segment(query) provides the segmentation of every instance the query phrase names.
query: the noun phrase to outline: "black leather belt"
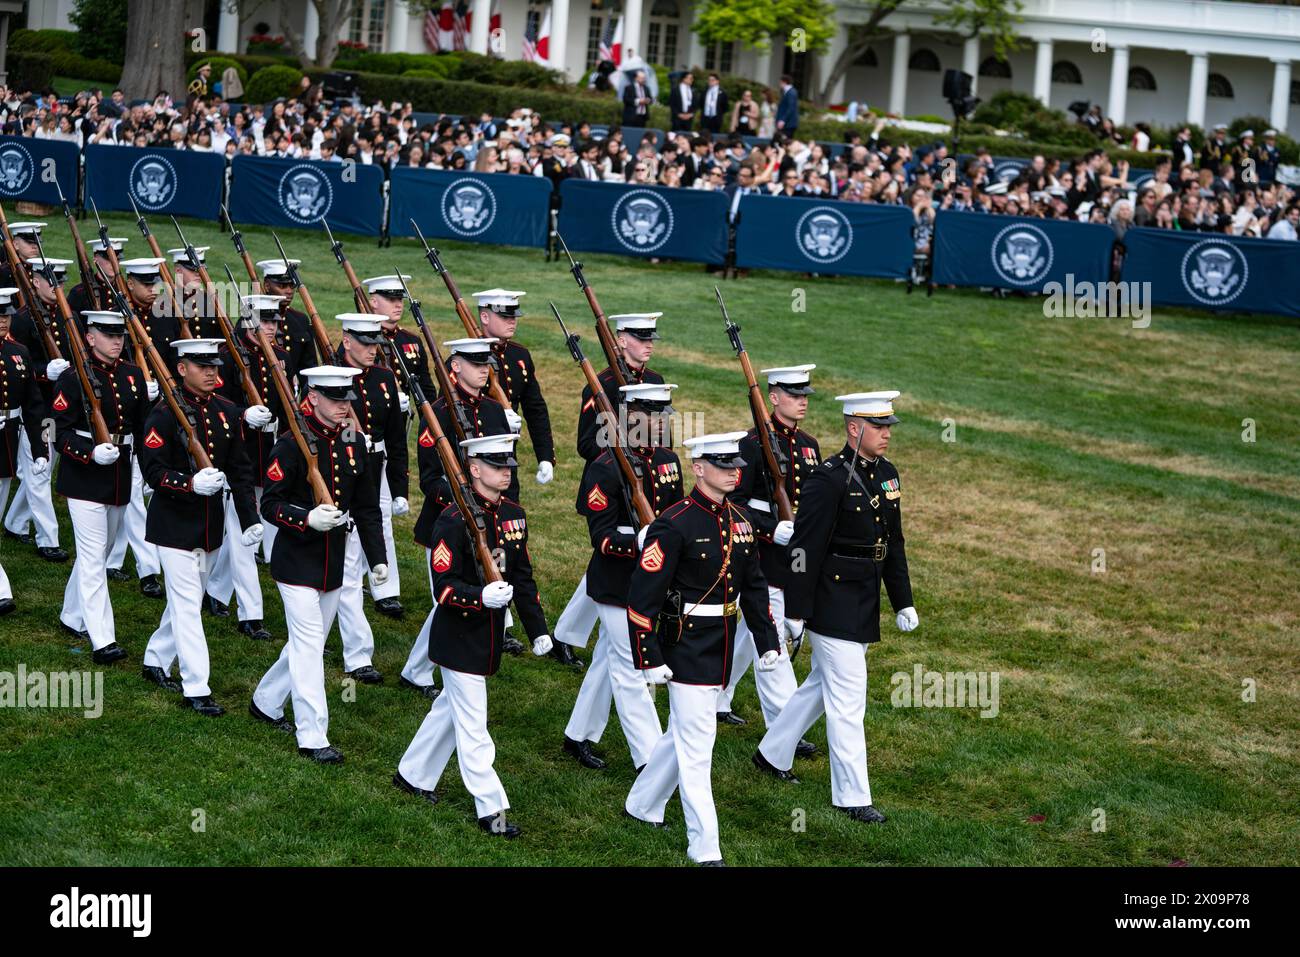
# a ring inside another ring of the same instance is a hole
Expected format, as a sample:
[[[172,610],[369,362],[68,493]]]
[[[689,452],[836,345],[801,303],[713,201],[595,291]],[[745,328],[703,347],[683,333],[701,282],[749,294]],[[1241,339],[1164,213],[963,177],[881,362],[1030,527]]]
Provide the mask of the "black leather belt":
[[[872,545],[862,545],[832,544],[830,548],[832,555],[853,559],[863,560],[884,561],[888,550],[888,543],[883,541]]]

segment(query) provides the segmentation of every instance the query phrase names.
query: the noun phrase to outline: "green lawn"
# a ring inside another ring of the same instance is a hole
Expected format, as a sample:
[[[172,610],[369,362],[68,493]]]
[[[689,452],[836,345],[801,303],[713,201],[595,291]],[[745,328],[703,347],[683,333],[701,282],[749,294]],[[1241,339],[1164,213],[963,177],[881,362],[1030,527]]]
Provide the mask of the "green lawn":
[[[838,392],[900,388],[891,458],[899,465],[919,630],[900,636],[888,614],[882,642],[871,649],[867,730],[875,803],[891,817],[885,827],[863,827],[832,811],[823,725],[810,733],[822,753],[796,767],[804,783],[789,787],[755,774],[748,760],[762,733],[752,676],[735,702],[751,725],[719,730],[713,781],[725,854],[732,864],[1215,864],[1300,864],[1295,808],[1300,728],[1295,569],[1300,566],[1300,330],[1289,320],[1156,310],[1149,330],[1116,320],[1044,318],[1038,301],[939,289],[931,299],[888,283],[764,274],[724,288],[757,367],[817,361],[809,427],[828,451],[839,447]],[[227,624],[207,621],[215,695],[231,712],[217,722],[190,715],[138,677],[140,656],[163,608],[128,583],[112,585],[118,634],[131,659],[107,671],[105,714],[93,722],[68,712],[0,709],[0,862],[7,864],[684,864],[681,805],[670,803],[668,833],[633,826],[618,814],[633,774],[615,715],[602,743],[612,764],[604,774],[581,770],[558,746],[581,677],[545,660],[510,659],[488,686],[498,768],[525,836],[515,843],[490,840],[473,827],[473,805],[451,764],[433,809],[392,789],[393,769],[428,708],[395,680],[430,601],[410,516],[398,520],[405,622],[375,616],[376,664],[389,681],[343,702],[338,635],[326,653],[332,741],[348,755],[344,767],[320,768],[297,756],[289,738],[251,721],[245,710],[252,689],[281,646],[248,642]],[[565,268],[532,251],[445,243],[443,254],[464,292],[500,284],[529,290],[519,336],[536,354],[562,457],[554,484],[537,487],[530,448],[521,458],[543,602],[554,621],[589,557],[585,528],[571,508],[580,465],[572,444],[581,381],[545,305],[552,298],[597,353],[588,310]],[[743,385],[712,297],[713,278],[696,267],[587,256],[588,274],[607,312],[662,310],[665,338],[652,364],[681,387],[673,403],[710,431],[747,426]],[[50,566],[8,541],[0,552],[21,609],[0,622],[0,669],[59,670],[89,665],[54,624],[68,567]],[[981,719],[976,710],[892,708],[890,675],[924,669],[999,673],[999,715]],[[351,239],[346,244],[360,276],[407,270],[440,339],[462,335],[446,294],[411,242]],[[323,314],[350,309],[350,293],[320,234],[284,232]],[[188,224],[192,241],[213,246],[209,262],[237,264],[227,239],[209,224]],[[268,232],[246,230],[254,259],[276,255]],[[283,637],[281,604],[267,579],[268,626]],[[70,255],[65,229],[51,222],[50,255]],[[112,232],[143,246],[127,217],[112,216]],[[806,290],[807,311],[791,311],[794,289]],[[1256,442],[1241,440],[1245,418],[1255,420]],[[1094,549],[1105,549],[1105,572],[1093,573]],[[190,829],[196,808],[206,812],[206,831]],[[1254,681],[1256,701],[1242,701],[1245,680]],[[790,826],[802,808],[807,829]]]

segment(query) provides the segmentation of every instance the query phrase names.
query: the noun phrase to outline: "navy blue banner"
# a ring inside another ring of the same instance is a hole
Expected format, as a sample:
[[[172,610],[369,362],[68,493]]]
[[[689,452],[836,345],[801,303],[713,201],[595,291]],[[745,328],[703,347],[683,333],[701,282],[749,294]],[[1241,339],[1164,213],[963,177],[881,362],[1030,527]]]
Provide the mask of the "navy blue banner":
[[[1076,285],[1083,282],[1095,283],[1108,282],[1114,233],[1107,225],[940,210],[937,214],[934,242],[933,282],[940,285],[990,287],[1038,292],[1048,283],[1066,283],[1068,274]]]
[[[4,135],[0,139],[0,200],[27,200],[48,204],[57,204],[59,187],[70,203],[76,203],[79,169],[79,149],[75,142]]]
[[[904,207],[836,201],[824,202],[799,198],[745,195],[741,198],[736,239],[737,265],[743,268],[764,268],[905,279],[908,274],[913,256],[912,226],[915,220],[910,210]]]
[[[317,228],[323,217],[334,230],[363,235],[379,235],[383,225],[383,172],[378,167],[356,163],[312,161],[239,156],[233,160],[229,205],[231,216],[238,222],[284,227]]]
[[[658,257],[721,264],[727,253],[727,196],[721,192],[652,186],[629,188],[625,185],[573,179],[562,182],[559,227],[570,249]]]
[[[1295,293],[1295,276],[1300,273],[1300,242],[1262,239],[1149,228],[1131,228],[1125,234],[1126,255],[1121,278],[1127,282],[1151,282],[1151,303],[1236,311],[1300,316],[1300,302]]]
[[[85,204],[89,208],[92,198],[100,210],[130,211],[132,198],[143,214],[169,214],[214,220],[218,218],[223,191],[226,161],[221,154],[179,150],[100,145],[88,145],[85,150]]]
[[[551,186],[550,180],[533,176],[457,172],[398,167],[392,171],[390,182],[390,233],[399,236],[415,235],[409,222],[413,216],[426,236],[511,245],[542,247],[546,244]]]

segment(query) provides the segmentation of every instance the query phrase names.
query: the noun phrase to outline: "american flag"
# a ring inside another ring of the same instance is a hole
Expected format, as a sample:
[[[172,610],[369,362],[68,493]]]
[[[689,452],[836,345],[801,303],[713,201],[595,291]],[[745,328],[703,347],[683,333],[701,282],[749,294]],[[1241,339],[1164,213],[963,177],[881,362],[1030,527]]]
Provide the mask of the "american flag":
[[[606,21],[604,30],[598,45],[597,60],[614,62],[614,53],[612,45],[617,21],[612,17]]]
[[[454,31],[456,16],[451,4],[450,0],[446,0],[436,14],[431,10],[426,13],[423,34],[427,46],[433,52],[451,51],[454,47]]]
[[[548,6],[541,24],[540,28],[527,28],[522,43],[522,54],[524,61],[546,63],[549,59],[549,41],[551,29],[551,14]]]
[[[468,46],[468,41],[470,9],[465,0],[459,0],[455,8],[453,24],[453,50],[466,50]]]

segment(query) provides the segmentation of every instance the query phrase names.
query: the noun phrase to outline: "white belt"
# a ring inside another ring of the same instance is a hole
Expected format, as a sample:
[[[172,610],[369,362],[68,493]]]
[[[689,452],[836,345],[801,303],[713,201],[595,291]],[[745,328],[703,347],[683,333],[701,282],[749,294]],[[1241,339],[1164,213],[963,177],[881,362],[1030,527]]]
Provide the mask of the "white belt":
[[[0,419],[8,420],[20,417],[23,411],[19,408],[12,409],[8,409],[0,411]]]
[[[632,526],[621,525],[616,527],[616,532],[624,534],[632,534],[636,531]]]
[[[684,612],[690,616],[703,617],[721,617],[731,614],[735,614],[736,608],[734,603],[726,605],[720,603],[692,605],[684,602]]]
[[[747,507],[771,514],[771,504],[766,501],[758,499],[750,499],[747,503]]]
[[[278,417],[268,422],[267,425],[262,428],[262,431],[273,434],[278,434]]]
[[[109,436],[112,445],[120,445],[131,446],[133,443],[133,434],[112,434]],[[96,437],[89,431],[76,430],[76,435],[93,439]]]
[[[386,453],[386,440],[381,440],[377,442],[371,441],[371,451],[374,452]]]

